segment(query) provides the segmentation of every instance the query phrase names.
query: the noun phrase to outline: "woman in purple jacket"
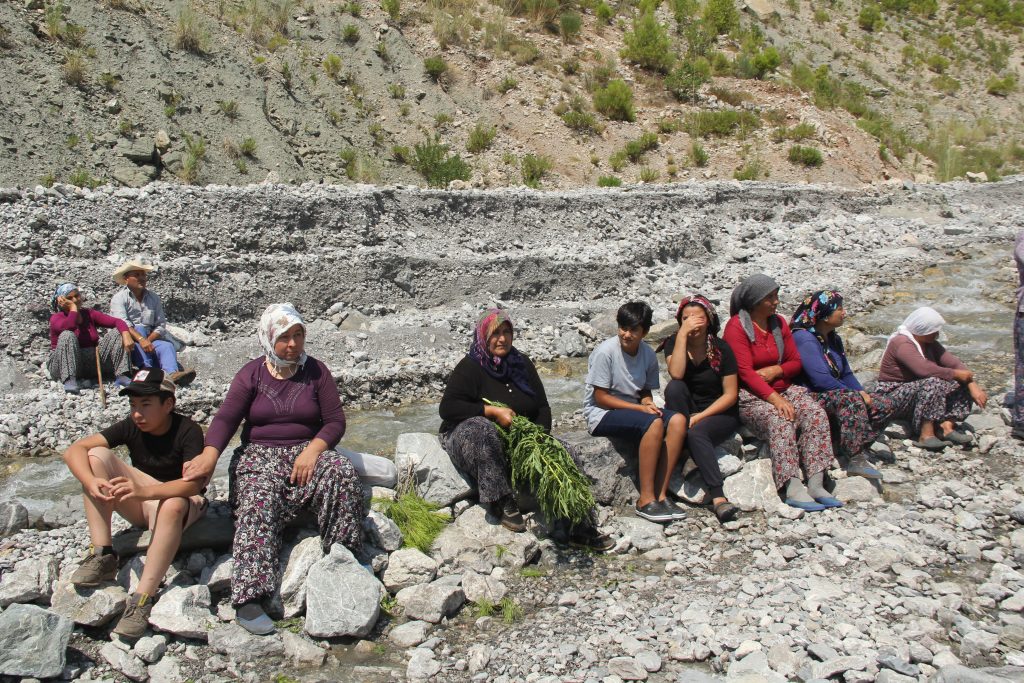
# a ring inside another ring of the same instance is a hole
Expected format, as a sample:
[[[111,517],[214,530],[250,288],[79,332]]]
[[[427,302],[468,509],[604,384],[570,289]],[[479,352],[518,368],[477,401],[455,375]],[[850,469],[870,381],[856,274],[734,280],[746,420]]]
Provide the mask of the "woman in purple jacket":
[[[334,450],[345,431],[345,418],[335,380],[326,365],[304,353],[305,324],[291,303],[269,305],[259,322],[258,337],[266,354],[246,364],[234,377],[227,396],[207,431],[204,451],[183,468],[186,482],[211,475],[219,456],[244,419],[240,446],[234,451],[230,466],[231,501],[237,521],[233,546],[232,602],[239,624],[256,635],[273,632],[274,625],[260,604],[275,593],[279,577],[278,557],[284,528],[302,508],[311,508],[317,515],[322,547],[325,553],[337,542],[357,553],[361,548],[361,526],[364,515],[361,481],[350,459]]]

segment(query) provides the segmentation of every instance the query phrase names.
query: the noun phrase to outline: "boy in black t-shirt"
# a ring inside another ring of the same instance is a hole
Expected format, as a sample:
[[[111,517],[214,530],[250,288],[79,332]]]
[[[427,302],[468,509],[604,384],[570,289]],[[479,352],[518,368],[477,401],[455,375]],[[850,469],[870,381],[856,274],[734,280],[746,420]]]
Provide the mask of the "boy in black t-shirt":
[[[95,434],[79,439],[66,450],[63,456],[70,470],[81,483],[92,545],[90,552],[72,576],[71,581],[75,586],[94,587],[114,580],[119,561],[112,548],[111,517],[115,511],[135,526],[151,529],[152,535],[142,576],[113,632],[129,638],[139,638],[145,631],[155,595],[166,571],[178,549],[183,531],[205,513],[206,501],[200,494],[206,482],[186,482],[181,479],[183,464],[198,455],[205,445],[201,428],[187,417],[175,412],[175,384],[158,369],[139,370],[121,394],[129,396],[131,411],[128,417]],[[131,466],[120,459],[111,449],[121,445],[128,446]]]

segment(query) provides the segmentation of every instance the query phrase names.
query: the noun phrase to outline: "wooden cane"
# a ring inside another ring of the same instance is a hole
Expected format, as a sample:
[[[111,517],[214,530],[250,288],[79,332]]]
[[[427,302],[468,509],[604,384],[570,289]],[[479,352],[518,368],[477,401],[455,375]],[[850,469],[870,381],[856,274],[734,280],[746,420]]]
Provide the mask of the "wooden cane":
[[[95,348],[96,368],[99,392],[99,396],[102,408],[106,409],[106,399],[105,388],[103,382],[102,370],[101,365],[99,349],[98,344]]]

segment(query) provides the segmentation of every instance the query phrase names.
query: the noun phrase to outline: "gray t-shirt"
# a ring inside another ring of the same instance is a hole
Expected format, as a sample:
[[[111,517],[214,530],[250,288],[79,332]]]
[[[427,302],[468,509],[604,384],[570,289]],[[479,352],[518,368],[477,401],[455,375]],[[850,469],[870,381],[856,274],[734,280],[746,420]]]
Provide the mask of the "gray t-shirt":
[[[584,416],[587,422],[588,430],[591,434],[609,411],[596,405],[594,394],[594,386],[609,390],[614,397],[633,403],[640,403],[640,392],[645,389],[654,390],[660,386],[657,356],[651,347],[645,343],[641,343],[636,356],[630,356],[622,351],[618,336],[606,340],[596,347],[589,357],[584,404]]]

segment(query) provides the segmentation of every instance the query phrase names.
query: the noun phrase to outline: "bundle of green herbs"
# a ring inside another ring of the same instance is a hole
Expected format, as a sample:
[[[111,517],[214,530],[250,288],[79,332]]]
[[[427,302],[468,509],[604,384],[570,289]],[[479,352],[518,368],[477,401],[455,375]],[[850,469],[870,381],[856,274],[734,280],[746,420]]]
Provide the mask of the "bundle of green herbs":
[[[372,503],[374,508],[380,510],[396,524],[402,533],[404,546],[418,548],[421,552],[428,553],[434,541],[451,519],[447,514],[437,512],[438,506],[423,499],[415,491],[410,490],[400,493],[395,499],[381,498],[373,498]]]
[[[584,521],[595,504],[588,479],[575,463],[562,443],[525,417],[517,415],[507,429],[496,424],[510,464],[513,487],[526,489],[533,493],[542,512],[547,520],[566,519],[575,524]],[[493,406],[508,407],[500,403],[488,401]]]

